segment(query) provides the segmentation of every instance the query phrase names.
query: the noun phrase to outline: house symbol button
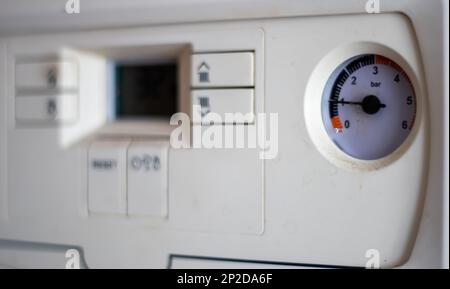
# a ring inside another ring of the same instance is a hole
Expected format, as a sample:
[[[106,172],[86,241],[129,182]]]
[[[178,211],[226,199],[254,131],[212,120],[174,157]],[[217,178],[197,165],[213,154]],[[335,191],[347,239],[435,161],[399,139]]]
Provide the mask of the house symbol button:
[[[203,62],[198,66],[197,71],[199,79],[199,82],[209,82],[209,72],[210,68],[206,62]]]

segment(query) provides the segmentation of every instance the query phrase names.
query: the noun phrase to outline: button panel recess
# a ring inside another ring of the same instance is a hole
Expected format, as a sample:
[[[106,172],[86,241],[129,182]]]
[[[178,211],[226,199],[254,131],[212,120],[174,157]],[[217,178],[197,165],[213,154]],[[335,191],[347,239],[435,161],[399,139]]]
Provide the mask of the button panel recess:
[[[221,118],[220,124],[237,124],[252,123],[254,120],[254,90],[255,86],[254,71],[254,52],[228,52],[224,53],[201,53],[192,55],[191,80],[191,94],[192,114],[196,113],[200,117],[201,121],[194,120],[195,123],[211,124],[211,113],[217,113]],[[229,114],[227,120],[225,120],[225,114]]]
[[[168,164],[168,143],[164,142],[123,140],[117,141],[105,141],[95,141],[89,148],[88,173],[88,205],[90,213],[108,213],[139,216],[148,216],[163,217],[167,216]]]
[[[20,62],[16,63],[15,80],[16,95],[15,102],[15,117],[18,123],[22,124],[47,123],[57,122],[62,123],[74,122],[78,116],[78,70],[75,61],[61,60],[59,61],[25,62]]]

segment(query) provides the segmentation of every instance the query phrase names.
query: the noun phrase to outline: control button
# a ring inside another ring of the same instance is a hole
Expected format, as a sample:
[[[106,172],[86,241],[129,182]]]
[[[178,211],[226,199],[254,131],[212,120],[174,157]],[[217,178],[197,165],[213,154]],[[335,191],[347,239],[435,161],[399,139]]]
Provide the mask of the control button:
[[[25,63],[20,63],[16,64],[16,71],[15,78],[16,88],[21,89],[40,89],[44,88],[51,89],[55,88],[64,89],[75,89],[78,87],[77,68],[75,63],[70,61],[61,61],[59,62],[47,62]]]
[[[250,87],[254,86],[254,53],[250,52],[240,52],[238,53],[218,53],[196,54],[192,54],[191,81],[191,85],[194,87]]]
[[[160,142],[140,141],[142,142],[133,142],[130,146],[128,150],[128,215],[155,216],[163,217],[167,215],[168,166],[168,143]]]
[[[31,96],[21,96],[15,98],[15,106],[16,120],[19,122],[53,121],[70,122],[75,121],[77,118],[78,107],[77,102],[77,95],[73,94],[61,94],[63,95],[45,96],[39,96],[35,95]]]
[[[234,124],[252,123],[254,120],[253,107],[254,89],[212,89],[208,90],[198,89],[191,92],[191,102],[193,106],[192,110],[194,123],[199,123],[210,124],[212,118],[211,113],[213,112],[219,115],[224,124]]]
[[[99,213],[113,213],[126,214],[126,164],[127,148],[130,141],[124,140],[122,141],[98,141],[93,143],[89,149],[88,166],[88,206],[90,212]]]

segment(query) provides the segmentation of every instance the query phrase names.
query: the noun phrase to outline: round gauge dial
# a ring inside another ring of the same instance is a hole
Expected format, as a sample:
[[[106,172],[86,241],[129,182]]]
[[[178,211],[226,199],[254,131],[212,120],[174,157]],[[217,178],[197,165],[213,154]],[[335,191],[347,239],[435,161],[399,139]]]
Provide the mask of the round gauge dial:
[[[322,99],[322,118],[328,135],[341,150],[352,157],[363,160],[374,160],[382,158],[394,152],[407,138],[414,124],[416,112],[416,98],[413,86],[407,74],[397,63],[381,55],[365,54],[347,60],[334,71],[326,84]]]

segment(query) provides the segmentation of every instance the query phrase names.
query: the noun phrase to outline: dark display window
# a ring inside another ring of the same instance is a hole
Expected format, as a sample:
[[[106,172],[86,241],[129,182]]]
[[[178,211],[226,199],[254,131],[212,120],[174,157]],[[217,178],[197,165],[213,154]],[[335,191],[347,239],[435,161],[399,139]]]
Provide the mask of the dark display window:
[[[173,114],[177,112],[177,65],[174,63],[162,64],[116,64],[115,69],[115,119],[170,118]]]

